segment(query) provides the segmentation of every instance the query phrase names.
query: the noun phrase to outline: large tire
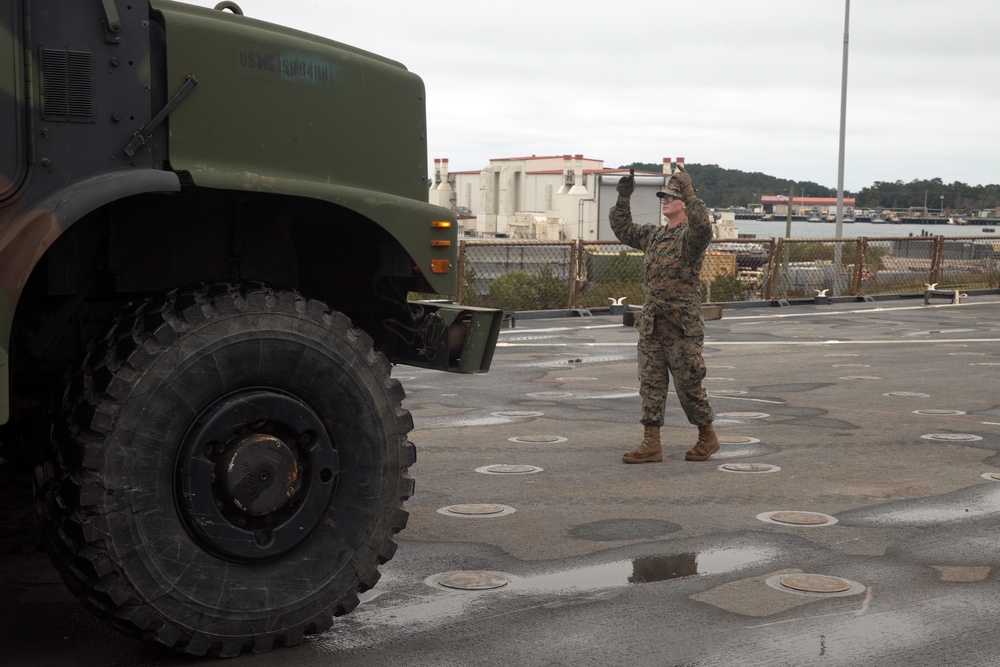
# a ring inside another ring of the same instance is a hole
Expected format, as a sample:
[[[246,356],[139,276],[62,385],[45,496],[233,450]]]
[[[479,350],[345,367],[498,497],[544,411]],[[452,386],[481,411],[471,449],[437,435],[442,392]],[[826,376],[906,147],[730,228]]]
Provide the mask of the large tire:
[[[397,549],[391,537],[406,525],[402,503],[414,490],[407,472],[416,455],[407,438],[413,420],[401,406],[403,387],[389,376],[390,363],[346,317],[300,295],[255,284],[219,284],[170,293],[142,304],[94,344],[66,390],[64,418],[57,423],[54,455],[38,474],[48,550],[65,581],[87,607],[127,633],[195,655],[231,656],[299,643],[304,635],[321,632],[358,604],[357,594],[373,586],[379,577],[378,569]]]

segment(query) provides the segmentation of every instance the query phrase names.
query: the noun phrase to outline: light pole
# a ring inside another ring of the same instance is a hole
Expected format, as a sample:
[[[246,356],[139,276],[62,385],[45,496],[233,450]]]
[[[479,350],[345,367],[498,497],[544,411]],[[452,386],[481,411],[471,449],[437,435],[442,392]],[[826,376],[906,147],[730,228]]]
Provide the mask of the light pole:
[[[940,214],[943,218],[944,214],[944,210],[943,205],[944,199],[944,195],[940,195],[939,197],[940,205],[939,210],[940,208]]]
[[[842,238],[843,215],[845,144],[847,85],[848,69],[849,25],[850,0],[845,0],[845,20],[843,46],[842,77],[839,146],[838,173],[838,188],[835,233],[836,238]],[[837,242],[834,248],[834,269],[833,296],[840,296],[841,243]]]

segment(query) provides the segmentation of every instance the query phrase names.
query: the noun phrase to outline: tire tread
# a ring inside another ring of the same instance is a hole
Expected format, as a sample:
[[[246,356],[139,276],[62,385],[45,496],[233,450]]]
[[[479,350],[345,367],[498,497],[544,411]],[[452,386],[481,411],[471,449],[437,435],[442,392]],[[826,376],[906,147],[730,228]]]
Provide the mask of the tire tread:
[[[405,527],[408,515],[401,506],[413,493],[413,482],[405,473],[415,460],[415,449],[405,436],[412,428],[412,415],[399,405],[405,393],[398,381],[389,378],[390,362],[375,349],[371,339],[344,315],[293,291],[275,290],[261,283],[227,282],[178,289],[140,303],[129,316],[117,318],[102,336],[89,345],[78,370],[67,380],[61,419],[53,428],[54,447],[49,459],[37,468],[39,512],[46,524],[46,548],[69,588],[84,605],[127,634],[158,643],[191,655],[227,657],[301,643],[305,635],[326,631],[333,623],[332,618],[350,612],[360,603],[357,594],[373,586],[380,576],[374,562],[369,569],[358,573],[356,589],[343,591],[331,608],[291,629],[251,637],[218,637],[205,632],[191,632],[162,617],[125,578],[108,547],[98,519],[109,494],[90,467],[107,451],[121,402],[146,367],[190,329],[192,324],[254,310],[283,313],[311,320],[341,335],[383,380],[388,394],[394,403],[395,432],[400,432],[399,461],[404,473],[385,539],[372,547],[378,552],[377,565],[388,561],[397,545],[390,537]]]

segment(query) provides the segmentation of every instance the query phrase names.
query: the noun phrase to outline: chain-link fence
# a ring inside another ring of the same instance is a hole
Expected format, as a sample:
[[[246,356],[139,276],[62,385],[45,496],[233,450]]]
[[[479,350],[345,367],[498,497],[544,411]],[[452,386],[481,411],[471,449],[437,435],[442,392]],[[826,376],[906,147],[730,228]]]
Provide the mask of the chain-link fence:
[[[573,307],[573,288],[576,272],[575,263],[579,254],[577,242],[509,241],[462,241],[459,262],[460,281],[458,302],[465,305],[491,307],[511,311],[560,309]]]
[[[701,272],[703,302],[770,301],[811,297],[922,293],[932,283],[943,289],[1000,289],[1000,241],[978,237],[900,237],[836,239],[729,239],[711,241]],[[644,302],[642,253],[617,241],[498,241],[462,240],[458,267],[461,277],[457,303],[516,311],[606,307],[619,304],[639,306]]]
[[[936,272],[931,276],[930,281],[937,284],[940,289],[989,289],[1000,288],[1000,241],[975,237],[941,238],[936,265]]]
[[[858,293],[857,286],[859,270],[862,266],[861,245],[858,239],[778,239],[771,260],[771,272],[773,276],[767,291],[772,299],[790,299],[820,296],[838,296]]]

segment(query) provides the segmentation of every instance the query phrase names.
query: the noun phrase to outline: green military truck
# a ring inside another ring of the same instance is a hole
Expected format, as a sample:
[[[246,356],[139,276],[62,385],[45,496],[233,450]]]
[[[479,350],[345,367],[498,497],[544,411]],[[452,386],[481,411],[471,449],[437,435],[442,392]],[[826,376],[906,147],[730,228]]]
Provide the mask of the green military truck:
[[[230,1],[211,10],[163,0],[16,0],[0,6],[0,425],[0,440],[9,478],[33,480],[45,547],[69,588],[89,609],[129,634],[196,655],[228,656],[297,643],[356,606],[396,547],[393,537],[408,520],[401,503],[413,493],[411,417],[400,405],[405,393],[389,371],[395,363],[470,374],[489,370],[502,313],[413,298],[411,294],[456,294],[457,236],[454,213],[427,203],[428,179],[423,81],[396,62],[340,43],[248,18]]]

